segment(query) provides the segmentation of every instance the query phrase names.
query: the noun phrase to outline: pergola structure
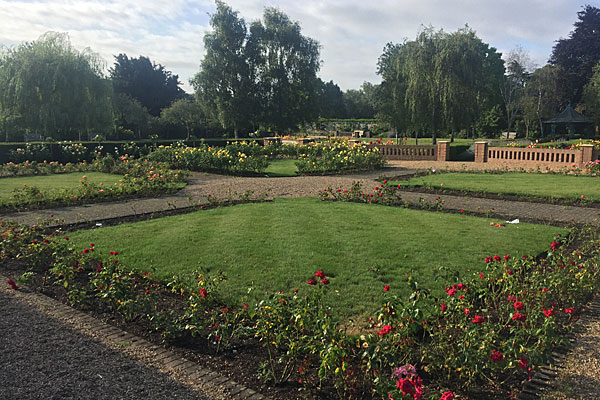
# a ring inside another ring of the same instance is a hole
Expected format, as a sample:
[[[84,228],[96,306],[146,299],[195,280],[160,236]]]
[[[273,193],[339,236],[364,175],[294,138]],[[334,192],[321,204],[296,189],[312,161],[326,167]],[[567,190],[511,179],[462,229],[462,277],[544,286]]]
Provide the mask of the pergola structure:
[[[570,103],[566,108],[566,109],[552,119],[543,122],[543,124],[551,126],[551,138],[555,140],[556,133],[556,129],[557,125],[566,125],[569,132],[569,140],[572,140],[574,137],[575,125],[589,124],[592,122],[590,119],[583,116],[573,109]]]

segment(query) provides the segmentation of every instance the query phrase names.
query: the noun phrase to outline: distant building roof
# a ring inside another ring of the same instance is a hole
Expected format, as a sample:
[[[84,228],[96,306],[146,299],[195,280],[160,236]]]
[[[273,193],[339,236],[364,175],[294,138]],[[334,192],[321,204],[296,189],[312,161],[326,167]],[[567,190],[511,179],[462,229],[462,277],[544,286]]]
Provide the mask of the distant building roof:
[[[577,123],[591,123],[590,119],[583,116],[573,109],[573,107],[569,104],[562,112],[553,118],[549,120],[543,121],[544,123],[555,124],[559,124],[564,123],[562,124]]]

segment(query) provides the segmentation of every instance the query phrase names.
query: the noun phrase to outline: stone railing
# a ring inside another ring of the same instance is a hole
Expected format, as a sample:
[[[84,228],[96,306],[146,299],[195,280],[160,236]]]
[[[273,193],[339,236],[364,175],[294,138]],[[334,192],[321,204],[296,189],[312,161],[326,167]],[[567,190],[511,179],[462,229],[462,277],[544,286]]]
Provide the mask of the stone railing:
[[[577,149],[553,149],[529,148],[488,147],[488,142],[475,142],[475,163],[503,164],[511,166],[527,168],[542,167],[576,167],[581,168],[587,163],[596,159],[598,154],[593,145],[583,145]]]

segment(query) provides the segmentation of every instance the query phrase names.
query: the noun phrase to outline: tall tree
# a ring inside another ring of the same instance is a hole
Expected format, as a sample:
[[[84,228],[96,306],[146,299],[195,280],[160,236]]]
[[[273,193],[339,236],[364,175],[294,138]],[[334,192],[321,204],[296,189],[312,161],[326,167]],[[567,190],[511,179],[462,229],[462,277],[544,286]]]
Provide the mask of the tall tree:
[[[524,94],[521,100],[521,106],[523,114],[523,118],[526,128],[528,137],[533,124],[537,125],[541,134],[543,134],[543,120],[551,118],[559,112],[561,108],[561,100],[559,96],[559,87],[558,78],[559,68],[549,64],[534,71],[527,82]]]
[[[160,64],[156,64],[146,57],[142,56],[138,58],[130,58],[125,54],[119,54],[115,59],[115,64],[110,70],[110,75],[112,80],[115,93],[123,93],[136,100],[154,116],[159,116],[162,109],[170,105],[173,101],[184,97],[185,93],[179,86],[178,75],[174,75]]]
[[[147,110],[138,100],[134,99],[123,93],[119,93],[114,96],[113,107],[117,125],[131,130],[137,133],[139,139],[142,137],[142,133],[147,130],[149,122],[152,117]]]
[[[353,89],[346,90],[343,95],[343,100],[347,118],[362,119],[370,119],[374,118],[374,110],[372,100],[369,96],[372,96],[373,89],[370,83],[365,82],[359,90]]]
[[[378,119],[391,125],[398,133],[406,131],[409,127],[410,118],[405,104],[406,86],[406,80],[403,73],[408,53],[408,48],[405,44],[399,44],[387,43],[377,63],[377,72],[382,78],[382,83],[375,88],[373,102],[376,113]]]
[[[302,123],[314,121],[318,117],[317,96],[317,73],[320,68],[320,46],[317,41],[302,35],[300,26],[297,22],[291,21],[287,15],[275,8],[266,8],[262,20],[254,22],[251,26],[248,44],[248,52],[254,61],[257,71],[254,75],[257,80],[259,91],[262,96],[261,101],[263,120],[263,124],[276,131],[286,131]]]
[[[32,43],[26,43],[7,51],[0,56],[0,110],[7,134],[10,129],[21,129],[56,139],[81,139],[82,134],[102,131],[106,132],[112,129],[112,89],[110,83],[103,75],[104,64],[101,58],[87,49],[82,52],[73,49],[66,33],[48,32]]]
[[[504,102],[506,115],[507,126],[507,130],[510,131],[517,117],[522,112],[522,99],[527,81],[533,68],[533,64],[527,51],[520,46],[510,51],[506,60],[506,73],[504,81],[501,87],[501,91]]]
[[[338,85],[332,81],[326,82],[322,82],[319,78],[319,93],[318,97],[319,101],[319,117],[326,118],[346,118],[346,108],[344,102],[344,94]]]
[[[217,12],[211,16],[210,21],[212,31],[206,34],[204,38],[206,53],[201,65],[200,70],[191,81],[199,101],[204,105],[205,111],[225,128],[233,130],[236,138],[240,129],[248,129],[259,111],[257,106],[256,97],[257,93],[255,79],[252,75],[252,69],[246,53],[247,35],[247,29],[245,21],[224,2],[217,0],[216,4]]]
[[[600,60],[600,8],[587,5],[577,14],[578,20],[574,24],[575,28],[566,39],[561,38],[556,43],[549,61],[552,64],[561,67],[559,74],[560,87],[562,91],[561,96],[565,105],[569,102],[575,104],[581,101],[584,86],[593,74],[593,68]]]
[[[584,89],[584,97],[583,97],[585,104],[586,114],[590,117],[595,121],[596,125],[600,124],[600,62],[594,67],[592,76],[586,85]]]
[[[195,100],[181,99],[175,101],[169,107],[162,110],[161,114],[161,118],[164,122],[185,127],[187,135],[186,140],[189,140],[193,134],[194,128],[205,120],[201,106]]]

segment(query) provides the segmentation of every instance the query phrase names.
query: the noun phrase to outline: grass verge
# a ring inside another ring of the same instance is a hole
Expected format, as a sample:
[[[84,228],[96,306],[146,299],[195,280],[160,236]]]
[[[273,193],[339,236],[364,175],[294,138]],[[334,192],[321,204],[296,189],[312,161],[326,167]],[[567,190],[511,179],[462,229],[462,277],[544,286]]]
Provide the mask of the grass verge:
[[[446,189],[475,192],[525,196],[529,196],[577,201],[584,200],[596,202],[600,202],[600,180],[596,177],[577,176],[552,174],[505,173],[501,174],[465,173],[445,173],[443,174],[436,174],[413,178],[407,181],[392,183],[404,186],[425,187],[440,189]]]
[[[87,177],[88,181],[98,183],[102,182],[104,186],[110,186],[118,182],[124,176],[97,172],[74,172],[76,173],[58,174],[39,176],[15,177],[0,178],[0,202],[11,199],[15,189],[22,189],[24,185],[36,187],[43,191],[53,190],[74,189],[80,186],[80,181],[84,175]]]
[[[443,266],[466,273],[477,272],[485,266],[483,259],[489,255],[510,253],[514,257],[541,252],[557,233],[565,229],[538,225],[522,224],[496,228],[485,218],[349,203],[324,203],[312,198],[298,199],[278,199],[270,203],[248,204],[141,222],[72,233],[71,238],[74,244],[83,248],[93,241],[99,251],[119,251],[122,262],[139,270],[156,269],[155,277],[166,280],[174,274],[201,268],[210,271],[223,270],[229,278],[223,289],[235,301],[246,295],[250,286],[255,287],[252,298],[260,298],[267,292],[294,290],[318,269],[324,269],[337,291],[331,299],[333,308],[344,315],[357,317],[373,310],[373,304],[381,304],[384,285],[389,284],[400,296],[410,292],[405,282],[409,276],[438,293],[442,292],[447,282],[435,280],[436,271]]]

